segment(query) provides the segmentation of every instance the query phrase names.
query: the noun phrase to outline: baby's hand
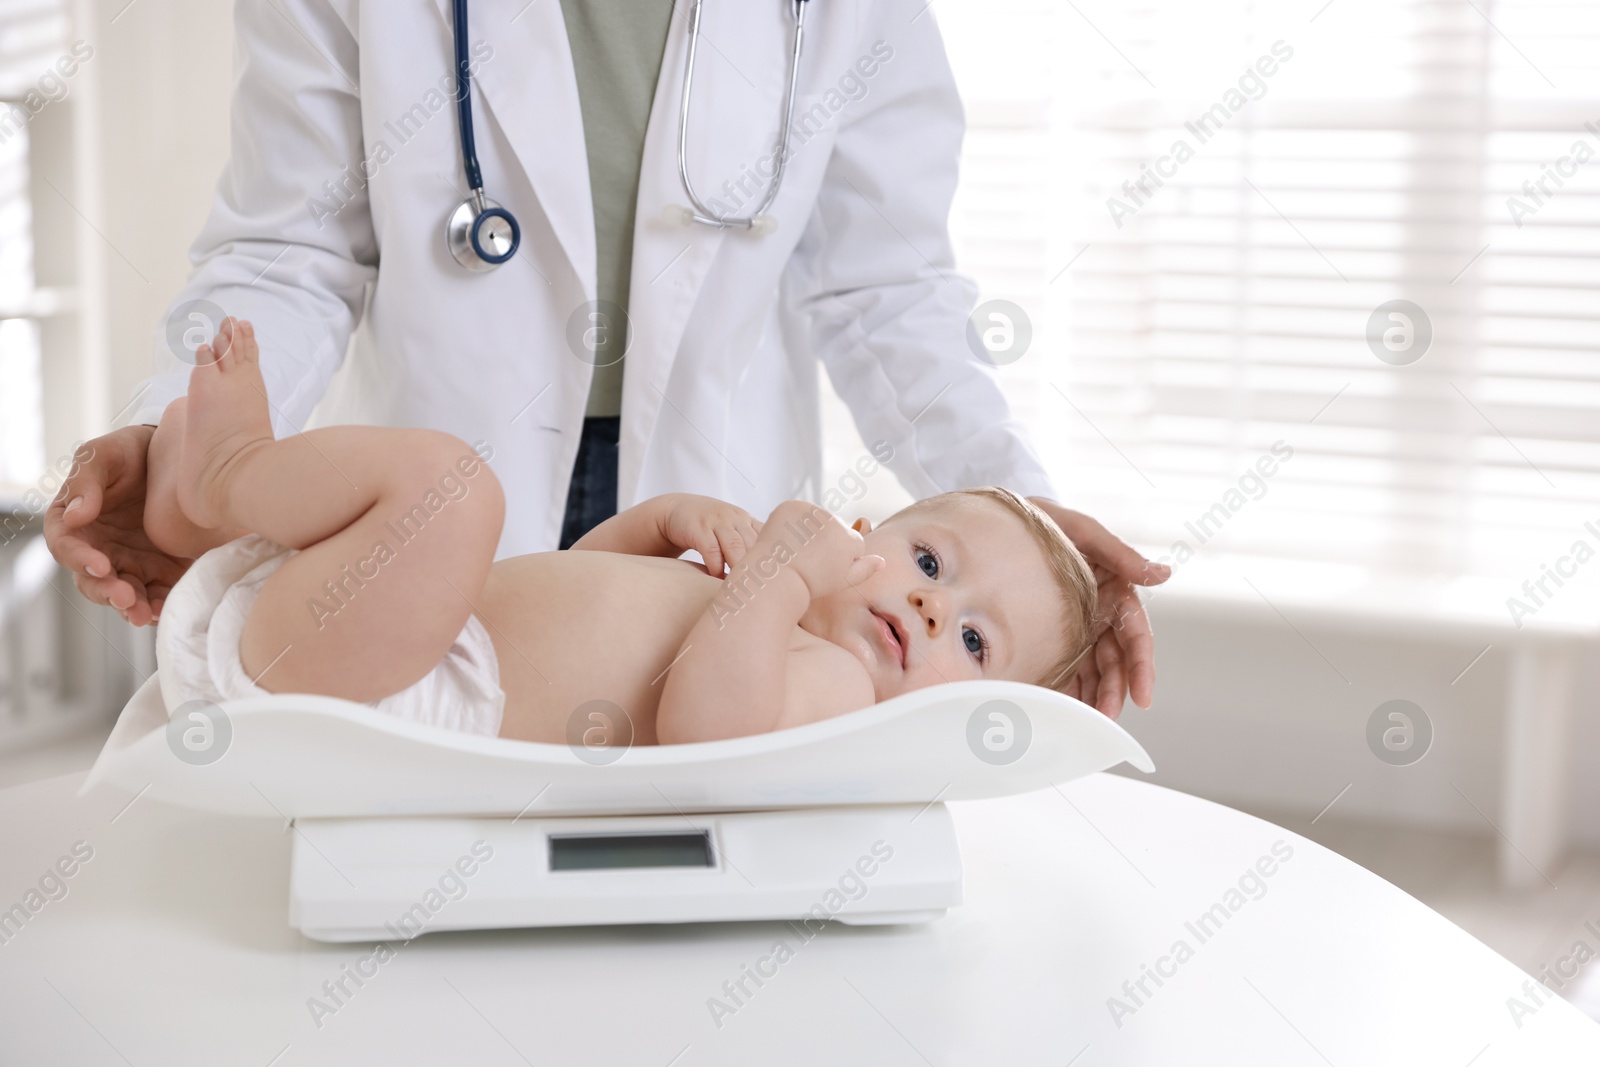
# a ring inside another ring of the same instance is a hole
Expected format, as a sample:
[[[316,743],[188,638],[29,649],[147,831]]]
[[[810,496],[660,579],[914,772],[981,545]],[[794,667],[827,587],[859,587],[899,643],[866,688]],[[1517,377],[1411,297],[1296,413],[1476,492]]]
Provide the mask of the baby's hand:
[[[689,494],[674,494],[674,500],[662,523],[662,533],[670,544],[682,550],[692,549],[702,555],[709,574],[719,578],[724,577],[724,564],[731,566],[739,561],[756,541],[762,524],[742,508],[713,498]]]
[[[883,557],[866,553],[863,536],[822,507],[805,501],[791,500],[779,505],[768,519],[765,541],[786,543],[791,557],[788,563],[805,585],[812,600],[861,583],[885,563]]]

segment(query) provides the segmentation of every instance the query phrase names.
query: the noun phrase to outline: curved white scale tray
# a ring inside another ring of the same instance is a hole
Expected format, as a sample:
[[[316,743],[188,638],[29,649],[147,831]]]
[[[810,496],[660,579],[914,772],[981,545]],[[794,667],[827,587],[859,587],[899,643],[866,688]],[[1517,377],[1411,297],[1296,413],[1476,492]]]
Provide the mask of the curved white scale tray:
[[[610,764],[593,766],[564,745],[486,738],[403,721],[337,698],[287,694],[224,704],[233,737],[219,760],[199,767],[180,760],[168,746],[166,710],[154,676],[129,701],[84,785],[115,784],[170,804],[241,816],[309,818],[427,815],[481,816],[688,813],[977,799],[1029,792],[1126,762],[1149,773],[1154,765],[1139,743],[1109,718],[1073,698],[1021,682],[964,681],[926,688],[832,719],[758,735],[701,743],[631,748]],[[998,766],[978,758],[968,743],[969,723],[977,707],[991,700],[1008,700],[1023,711],[1032,736],[1016,761]]]

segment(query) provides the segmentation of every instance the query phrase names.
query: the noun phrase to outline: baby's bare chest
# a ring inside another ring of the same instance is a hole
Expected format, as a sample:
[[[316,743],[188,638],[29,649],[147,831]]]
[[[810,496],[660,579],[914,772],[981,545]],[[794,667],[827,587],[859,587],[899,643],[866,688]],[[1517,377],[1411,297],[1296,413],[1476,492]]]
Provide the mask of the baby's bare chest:
[[[581,742],[596,729],[616,732],[607,743],[617,743],[629,732],[634,744],[654,744],[656,712],[668,671],[681,652],[687,635],[723,588],[724,583],[685,561],[599,552],[572,551],[519,557],[496,564],[477,608],[496,645],[502,690],[508,695],[502,737],[558,743]],[[818,641],[797,626],[791,643],[797,650]]]

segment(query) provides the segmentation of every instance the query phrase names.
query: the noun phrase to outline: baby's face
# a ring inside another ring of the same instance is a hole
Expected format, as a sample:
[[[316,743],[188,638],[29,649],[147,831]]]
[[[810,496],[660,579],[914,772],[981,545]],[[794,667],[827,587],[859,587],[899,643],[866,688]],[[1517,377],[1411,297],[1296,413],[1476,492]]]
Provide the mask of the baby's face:
[[[995,679],[1034,682],[1058,659],[1067,634],[1067,617],[1059,588],[1042,550],[1021,519],[995,501],[959,496],[891,519],[864,534],[867,553],[883,556],[886,564],[857,586],[815,600],[800,621],[803,628],[846,649],[858,658],[872,678],[877,701],[924,687],[958,680]]]

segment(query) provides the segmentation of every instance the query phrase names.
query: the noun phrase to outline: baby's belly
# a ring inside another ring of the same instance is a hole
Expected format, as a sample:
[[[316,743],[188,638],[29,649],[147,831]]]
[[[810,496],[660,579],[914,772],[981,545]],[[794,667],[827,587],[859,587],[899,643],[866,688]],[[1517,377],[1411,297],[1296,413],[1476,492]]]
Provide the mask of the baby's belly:
[[[588,551],[565,551],[516,557],[495,564],[477,608],[494,642],[506,707],[501,737],[556,743],[623,743],[631,731],[631,744],[656,744],[655,717],[667,670],[682,647],[682,642],[722,583],[695,565],[679,560]]]

